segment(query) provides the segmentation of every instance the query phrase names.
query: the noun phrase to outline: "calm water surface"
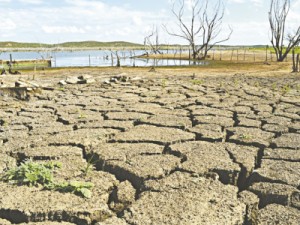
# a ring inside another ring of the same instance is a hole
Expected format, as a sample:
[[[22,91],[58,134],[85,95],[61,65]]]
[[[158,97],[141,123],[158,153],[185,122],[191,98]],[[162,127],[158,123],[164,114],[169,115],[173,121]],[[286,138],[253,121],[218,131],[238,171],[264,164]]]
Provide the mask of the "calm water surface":
[[[42,51],[36,52],[32,51],[16,52],[4,52],[0,53],[0,60],[9,61],[11,53],[13,60],[23,60],[46,59],[51,59],[52,63],[52,67],[74,67],[97,66],[101,67],[108,66],[115,66],[117,62],[116,53],[114,52],[102,50],[90,50],[86,51]],[[131,51],[126,50],[124,51],[117,51],[120,59],[121,66],[138,66],[142,67],[153,66],[172,66],[189,65],[192,63],[187,60],[159,59],[161,60],[133,58],[131,57],[141,55],[146,51],[139,50]],[[198,65],[202,65],[206,62],[199,62]],[[168,53],[172,53],[169,49]],[[167,53],[166,51],[163,53]]]

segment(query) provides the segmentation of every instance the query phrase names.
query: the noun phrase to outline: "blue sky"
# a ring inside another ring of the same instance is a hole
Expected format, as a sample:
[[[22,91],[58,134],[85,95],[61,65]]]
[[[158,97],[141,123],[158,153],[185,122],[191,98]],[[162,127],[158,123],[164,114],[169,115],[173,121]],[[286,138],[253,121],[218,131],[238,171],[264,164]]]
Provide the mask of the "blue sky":
[[[86,40],[107,41],[126,41],[142,43],[144,38],[151,30],[154,24],[160,27],[162,23],[176,30],[174,19],[171,13],[172,0],[0,0],[1,16],[1,32],[0,41],[40,42],[45,43],[57,43],[69,41],[82,41]],[[269,35],[268,14],[270,0],[224,0],[225,6],[225,14],[223,24],[224,29],[221,35],[226,35],[228,32],[228,25],[232,26],[233,32],[231,38],[226,44],[252,45],[253,44],[269,44]],[[300,25],[300,0],[292,0],[292,6],[289,16],[288,29],[292,30]],[[183,41],[168,35],[161,28],[160,33],[160,42],[169,43],[184,43]],[[187,3],[192,0],[185,0]]]

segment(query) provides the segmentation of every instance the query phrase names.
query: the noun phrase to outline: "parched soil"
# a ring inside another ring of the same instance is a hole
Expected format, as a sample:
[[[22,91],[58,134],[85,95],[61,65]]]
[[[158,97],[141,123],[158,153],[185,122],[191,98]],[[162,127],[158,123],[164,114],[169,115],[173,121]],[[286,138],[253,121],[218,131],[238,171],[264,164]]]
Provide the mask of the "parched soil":
[[[37,92],[23,93],[27,100],[19,100],[20,96],[6,91],[0,91],[0,173],[29,159],[40,162],[57,161],[62,162],[62,168],[54,173],[55,180],[68,181],[84,181],[93,183],[92,198],[88,199],[69,193],[45,190],[40,186],[18,186],[0,181],[0,224],[52,225],[56,224],[101,225],[107,224],[122,225],[159,224],[189,225],[193,224],[244,225],[280,224],[298,225],[300,219],[300,74],[253,72],[234,73],[221,71],[208,73],[195,70],[157,69],[155,73],[144,69],[125,69],[86,69],[49,71],[37,74],[29,73],[21,77],[42,86]],[[57,85],[60,80],[89,74],[96,81],[89,84],[77,84]],[[13,86],[20,76],[2,76],[1,81],[8,86]],[[109,79],[118,75],[126,79]]]

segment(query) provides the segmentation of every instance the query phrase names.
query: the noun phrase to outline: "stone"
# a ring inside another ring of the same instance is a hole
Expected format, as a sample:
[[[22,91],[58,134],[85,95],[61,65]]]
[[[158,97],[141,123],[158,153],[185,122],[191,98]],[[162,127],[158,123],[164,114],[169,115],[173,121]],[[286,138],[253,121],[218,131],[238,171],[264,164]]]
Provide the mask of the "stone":
[[[78,79],[83,80],[87,80],[92,78],[94,77],[88,74],[86,74],[78,76]]]
[[[64,81],[68,84],[77,84],[80,80],[76,77],[69,77]]]

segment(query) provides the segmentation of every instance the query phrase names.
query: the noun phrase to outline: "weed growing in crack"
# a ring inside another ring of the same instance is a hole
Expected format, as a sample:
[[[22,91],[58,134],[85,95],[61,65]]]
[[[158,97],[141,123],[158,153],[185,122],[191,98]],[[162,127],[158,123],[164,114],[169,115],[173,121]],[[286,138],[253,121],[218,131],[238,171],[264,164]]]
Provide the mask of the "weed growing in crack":
[[[291,91],[291,86],[288,84],[286,84],[286,85],[282,87],[281,91],[283,95],[284,95]]]
[[[162,89],[165,89],[167,85],[167,80],[165,79],[163,79],[161,83]]]
[[[82,170],[84,176],[88,176],[88,174],[91,170],[95,169],[95,164],[100,161],[98,160],[93,159],[95,158],[95,157],[94,153],[87,161],[87,164]]]
[[[273,83],[271,88],[273,91],[277,90],[277,83]]]
[[[245,140],[249,140],[252,139],[252,136],[247,134],[241,134],[240,136],[239,134],[239,139]]]
[[[202,80],[191,80],[191,83],[194,85],[201,85],[205,82]]]
[[[78,114],[78,119],[85,119],[87,117],[84,113],[79,110],[78,112],[79,116]]]
[[[72,181],[68,182],[64,182],[56,183],[53,177],[53,171],[62,167],[62,164],[59,162],[51,162],[43,163],[33,162],[29,160],[23,163],[18,167],[7,170],[0,178],[1,181],[7,182],[13,184],[19,185],[38,186],[42,186],[46,189],[51,190],[56,190],[62,192],[70,192],[75,194],[80,195],[86,198],[91,198],[92,193],[90,189],[94,187],[93,183],[87,182]]]
[[[94,186],[94,184],[90,182],[71,181],[69,182],[55,183],[51,183],[51,184],[46,186],[47,189],[51,190],[55,190],[60,192],[67,193],[69,192],[74,194],[82,196],[86,198],[90,198],[92,197],[92,193],[91,190]]]

